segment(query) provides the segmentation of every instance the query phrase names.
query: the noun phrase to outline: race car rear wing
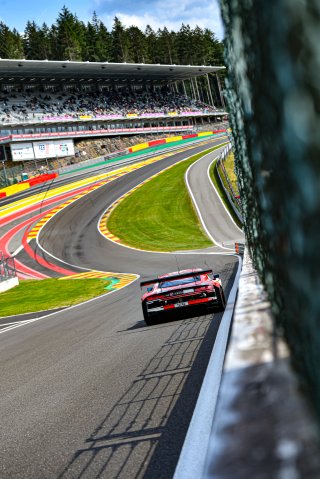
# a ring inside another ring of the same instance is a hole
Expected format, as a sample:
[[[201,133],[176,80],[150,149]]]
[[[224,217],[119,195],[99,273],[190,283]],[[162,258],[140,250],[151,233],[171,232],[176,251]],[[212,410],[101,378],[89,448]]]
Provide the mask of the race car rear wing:
[[[162,281],[171,281],[179,279],[198,276],[201,274],[213,274],[212,268],[207,270],[200,270],[192,272],[178,274],[176,275],[162,277],[158,277],[158,278],[145,281],[144,281],[140,283],[140,287],[148,286]],[[214,275],[214,277],[219,277],[219,275]]]

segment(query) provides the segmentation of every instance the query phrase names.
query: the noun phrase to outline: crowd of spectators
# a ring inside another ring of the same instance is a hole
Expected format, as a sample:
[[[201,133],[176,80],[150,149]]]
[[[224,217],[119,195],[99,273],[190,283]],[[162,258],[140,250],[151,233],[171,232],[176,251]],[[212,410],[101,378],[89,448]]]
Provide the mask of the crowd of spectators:
[[[215,112],[215,108],[206,104],[183,95],[175,94],[166,87],[161,90],[140,92],[127,88],[99,91],[84,92],[74,88],[66,92],[42,92],[38,91],[2,93],[0,97],[0,123],[18,122],[44,120],[56,117],[70,119],[77,119],[81,116],[117,115],[124,117],[128,115],[159,114],[167,115],[174,112],[181,115],[183,112],[198,111],[205,113]]]

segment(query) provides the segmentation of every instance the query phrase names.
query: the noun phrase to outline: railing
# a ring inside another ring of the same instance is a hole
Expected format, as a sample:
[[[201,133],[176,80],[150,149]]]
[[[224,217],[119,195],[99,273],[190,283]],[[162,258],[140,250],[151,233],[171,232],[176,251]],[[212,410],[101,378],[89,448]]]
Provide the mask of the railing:
[[[234,190],[224,166],[224,161],[230,153],[233,147],[230,142],[224,149],[220,155],[217,161],[217,173],[219,177],[220,182],[228,198],[230,204],[239,220],[243,223],[243,218],[241,213],[241,204]],[[228,184],[228,188],[226,188],[223,180],[219,171],[219,167],[223,168],[224,177]]]
[[[102,121],[106,120],[110,121],[123,120],[135,120],[156,119],[163,118],[167,119],[188,117],[213,116],[217,116],[226,114],[226,110],[216,109],[213,111],[204,110],[200,111],[196,111],[161,113],[137,114],[128,115],[124,114],[107,114],[103,115],[85,114],[68,115],[44,116],[39,113],[33,118],[27,118],[23,117],[19,118],[10,118],[0,121],[0,126],[12,126],[28,124],[29,125],[43,123],[49,124],[56,123],[62,123],[79,122],[83,121],[88,122]]]
[[[5,281],[11,278],[13,278],[17,276],[15,265],[14,258],[10,257],[5,257],[3,253],[4,252],[0,252],[0,282]]]

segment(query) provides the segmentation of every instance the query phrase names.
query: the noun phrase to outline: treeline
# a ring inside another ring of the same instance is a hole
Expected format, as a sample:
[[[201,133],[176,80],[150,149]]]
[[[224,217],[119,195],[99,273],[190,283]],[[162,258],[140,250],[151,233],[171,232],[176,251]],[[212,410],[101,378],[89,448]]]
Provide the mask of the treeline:
[[[135,26],[125,27],[116,16],[110,32],[94,12],[91,22],[85,23],[80,20],[64,6],[59,14],[55,23],[49,27],[45,22],[40,26],[33,21],[28,21],[22,35],[16,29],[10,30],[4,23],[0,21],[0,57],[9,59],[54,60],[87,61],[95,62],[99,61],[137,63],[183,64],[192,65],[223,65],[223,44],[217,40],[213,32],[209,30],[182,24],[178,32],[170,31],[165,27],[155,31],[148,25],[144,32]]]

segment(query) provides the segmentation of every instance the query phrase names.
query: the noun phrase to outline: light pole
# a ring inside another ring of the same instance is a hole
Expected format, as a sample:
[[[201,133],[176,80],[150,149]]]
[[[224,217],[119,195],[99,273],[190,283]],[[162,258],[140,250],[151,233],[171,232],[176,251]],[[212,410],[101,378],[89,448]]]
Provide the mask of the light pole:
[[[2,160],[3,171],[4,173],[5,185],[7,186],[9,185],[8,180],[7,174],[5,166],[5,162],[6,161]]]

